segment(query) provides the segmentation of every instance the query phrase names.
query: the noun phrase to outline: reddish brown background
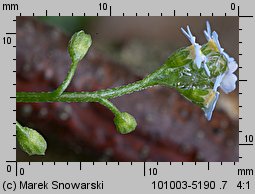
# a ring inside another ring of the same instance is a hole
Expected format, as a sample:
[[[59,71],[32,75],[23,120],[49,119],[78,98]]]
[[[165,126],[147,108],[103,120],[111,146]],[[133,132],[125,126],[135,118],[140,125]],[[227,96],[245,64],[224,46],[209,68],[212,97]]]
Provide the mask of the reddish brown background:
[[[45,156],[28,156],[17,149],[17,161],[238,161],[238,90],[228,96],[222,95],[212,119],[209,123],[200,109],[180,96],[175,90],[161,87],[156,87],[112,100],[121,111],[126,111],[134,115],[138,123],[136,131],[127,135],[121,135],[116,132],[113,122],[113,115],[104,107],[96,103],[17,103],[17,120],[23,124],[38,130],[43,134],[48,143],[48,149]],[[139,79],[156,67],[174,50],[188,44],[180,32],[179,27],[188,24],[195,26],[194,31],[200,31],[198,40],[202,42],[201,31],[207,18],[196,18],[178,17],[174,19],[170,17],[158,17],[128,18],[116,17],[110,18],[104,17],[88,31],[92,34],[94,43],[85,59],[80,63],[74,79],[67,91],[92,91],[109,87],[113,87],[132,82]],[[31,17],[17,17],[17,91],[52,91],[62,82],[69,67],[70,61],[67,51],[68,37],[55,27],[49,26]],[[234,18],[222,19],[220,17],[211,21],[222,33],[225,49],[237,59],[238,53],[238,25],[238,20]],[[140,55],[151,60],[139,60]],[[115,51],[108,44],[116,44]],[[227,37],[227,30],[232,32],[231,37]],[[169,31],[169,28],[175,28],[179,31]],[[150,57],[153,53],[155,48],[155,58]],[[159,52],[157,46],[165,49]],[[176,44],[169,44],[171,39]],[[167,21],[169,26],[164,25]],[[136,42],[132,40],[140,40]]]

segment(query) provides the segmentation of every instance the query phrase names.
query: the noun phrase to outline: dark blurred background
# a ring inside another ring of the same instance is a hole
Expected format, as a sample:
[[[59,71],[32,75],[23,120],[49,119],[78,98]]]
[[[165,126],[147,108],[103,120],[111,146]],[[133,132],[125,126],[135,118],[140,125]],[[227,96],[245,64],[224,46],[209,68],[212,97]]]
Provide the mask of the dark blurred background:
[[[137,118],[138,126],[135,132],[127,135],[121,135],[116,132],[112,119],[113,115],[106,109],[97,103],[17,103],[17,118],[22,124],[38,130],[43,134],[48,143],[48,149],[45,156],[28,156],[18,149],[17,154],[17,161],[238,161],[238,88],[228,96],[222,92],[212,119],[208,122],[200,109],[180,96],[175,90],[161,87],[157,87],[111,100],[123,111],[129,112]],[[81,29],[92,35],[93,45],[85,59],[80,63],[73,81],[68,89],[70,91],[91,91],[117,86],[135,81],[143,77],[160,66],[172,52],[181,47],[185,47],[190,44],[179,28],[189,25],[198,43],[202,44],[206,42],[203,32],[206,20],[210,21],[213,30],[218,32],[221,44],[227,53],[238,61],[239,30],[238,17],[17,17],[17,91],[52,91],[62,82],[69,67],[70,61],[67,51],[67,44],[70,37],[73,33]]]

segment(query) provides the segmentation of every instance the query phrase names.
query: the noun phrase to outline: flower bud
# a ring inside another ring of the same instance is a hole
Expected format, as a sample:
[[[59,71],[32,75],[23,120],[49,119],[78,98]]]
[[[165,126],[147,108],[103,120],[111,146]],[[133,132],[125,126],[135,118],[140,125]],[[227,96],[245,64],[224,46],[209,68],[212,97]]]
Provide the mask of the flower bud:
[[[134,131],[137,125],[135,118],[133,116],[126,112],[122,112],[122,113],[117,114],[114,119],[114,122],[118,132],[122,134],[126,134],[131,132]]]
[[[83,57],[84,57],[90,47],[92,43],[92,40],[90,35],[86,34],[85,33],[82,29],[81,31],[77,32],[74,34],[69,42],[68,48],[69,54],[73,62],[77,62],[81,61]]]
[[[47,144],[45,140],[37,131],[27,127],[23,127],[18,124],[16,128],[17,134],[17,139],[20,146],[23,151],[30,155],[44,155],[47,147]]]

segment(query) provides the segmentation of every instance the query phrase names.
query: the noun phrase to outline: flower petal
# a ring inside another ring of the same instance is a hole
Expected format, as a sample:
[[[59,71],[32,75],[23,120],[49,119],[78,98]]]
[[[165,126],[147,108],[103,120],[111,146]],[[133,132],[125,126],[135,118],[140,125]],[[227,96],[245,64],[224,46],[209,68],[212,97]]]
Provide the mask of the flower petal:
[[[214,110],[219,97],[219,92],[216,92],[214,98],[210,103],[208,107],[209,108],[204,108],[205,116],[209,122],[210,119],[211,121],[212,114]]]
[[[209,21],[206,21],[206,24],[207,30],[204,30],[204,34],[208,42],[211,38],[212,40],[211,33],[211,29]]]
[[[181,29],[184,35],[188,38],[192,45],[193,44],[194,46],[195,42],[195,38],[196,39],[192,34],[190,30],[189,26],[187,26],[187,33],[182,27]]]
[[[222,81],[220,86],[223,91],[227,94],[233,91],[236,87],[237,76],[235,74],[229,73],[225,75]]]
[[[231,74],[235,72],[237,70],[238,66],[236,62],[237,61],[232,60],[234,61],[229,62],[228,65],[228,69],[229,67],[228,73]]]
[[[211,27],[209,21],[206,21],[207,32],[211,37]]]
[[[196,57],[195,55],[195,61],[194,61],[196,64],[199,70],[201,67],[202,61],[204,61],[204,57],[205,58],[200,49],[201,47],[199,44],[195,43],[194,45],[195,49],[195,53]]]
[[[224,74],[220,74],[222,75],[217,76],[215,81],[214,84],[213,90],[216,92],[218,88],[221,84],[224,76],[226,75]]]
[[[213,31],[212,33],[212,37],[217,46],[218,49],[221,54],[222,54],[224,50],[221,46],[219,41],[217,32]]]

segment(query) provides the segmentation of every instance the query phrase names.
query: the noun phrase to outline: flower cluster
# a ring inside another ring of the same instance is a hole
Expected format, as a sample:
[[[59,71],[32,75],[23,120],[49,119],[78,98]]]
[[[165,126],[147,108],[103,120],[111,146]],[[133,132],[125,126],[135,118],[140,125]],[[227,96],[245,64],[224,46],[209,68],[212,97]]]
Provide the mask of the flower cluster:
[[[195,57],[194,61],[199,69],[202,66],[209,77],[211,76],[211,73],[207,65],[210,65],[209,61],[213,53],[220,53],[221,56],[223,56],[227,63],[227,67],[225,71],[219,73],[213,81],[214,83],[213,89],[214,97],[209,99],[206,106],[202,109],[205,111],[205,115],[208,120],[210,120],[217,101],[219,97],[219,93],[217,90],[219,86],[226,94],[232,92],[236,87],[237,76],[233,73],[237,70],[238,66],[235,60],[227,54],[221,46],[219,40],[218,35],[216,31],[211,32],[211,28],[209,23],[207,20],[206,24],[207,28],[204,32],[206,38],[208,42],[207,45],[204,46],[205,48],[201,49],[202,46],[198,45],[200,44],[195,43],[195,38],[192,34],[189,28],[189,26],[187,26],[187,33],[182,27],[182,31],[184,34],[189,40],[194,47],[195,53]],[[212,65],[220,66],[219,60],[215,62],[217,63]],[[207,48],[207,53],[206,51],[206,47],[210,48]],[[209,53],[208,51],[209,49],[210,51]]]
[[[237,76],[233,73],[237,70],[238,66],[235,60],[227,54],[221,46],[218,39],[218,35],[214,30],[211,34],[211,28],[209,23],[208,20],[206,24],[207,26],[207,31],[204,31],[205,36],[208,41],[212,41],[216,44],[218,51],[219,52],[225,57],[228,63],[228,70],[224,73],[218,76],[216,79],[214,86],[214,90],[216,91],[219,86],[220,86],[223,91],[227,94],[235,90],[236,86]]]
[[[234,59],[227,54],[221,46],[219,42],[218,35],[215,31],[211,32],[211,28],[209,22],[206,22],[207,29],[204,33],[208,42],[203,45],[196,44],[196,39],[191,32],[189,25],[186,32],[182,27],[181,30],[190,42],[191,46],[179,49],[169,57],[161,68],[155,72],[154,80],[157,84],[172,87],[176,89],[186,98],[195,104],[199,105],[205,113],[206,118],[210,121],[214,109],[219,97],[218,86],[226,93],[233,91],[236,87],[237,76],[233,73],[237,70],[237,64]]]

